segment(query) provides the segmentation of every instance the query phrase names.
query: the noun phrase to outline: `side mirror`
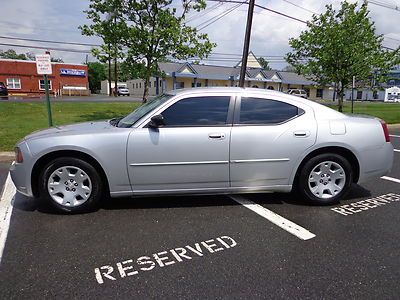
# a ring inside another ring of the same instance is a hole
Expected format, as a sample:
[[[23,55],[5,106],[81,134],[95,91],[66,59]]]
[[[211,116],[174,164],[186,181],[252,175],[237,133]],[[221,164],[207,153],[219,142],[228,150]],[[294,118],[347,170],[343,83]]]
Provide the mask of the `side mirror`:
[[[152,128],[158,128],[164,125],[165,125],[164,119],[162,115],[158,114],[160,115],[157,115],[153,116],[148,124],[149,127]]]

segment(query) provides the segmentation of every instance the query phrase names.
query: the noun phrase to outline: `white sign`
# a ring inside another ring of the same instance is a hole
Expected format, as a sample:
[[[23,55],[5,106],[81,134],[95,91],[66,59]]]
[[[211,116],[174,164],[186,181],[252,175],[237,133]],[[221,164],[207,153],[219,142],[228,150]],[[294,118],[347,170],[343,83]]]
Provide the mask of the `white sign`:
[[[150,271],[155,268],[159,267],[161,268],[185,261],[190,260],[195,257],[203,257],[204,254],[209,253],[214,253],[235,247],[237,243],[234,239],[228,236],[222,236],[215,239],[212,239],[191,245],[187,245],[183,247],[174,248],[166,251],[162,251],[154,254],[140,257],[136,259],[129,259],[109,265],[105,265],[95,269],[95,276],[98,284],[102,284],[106,281],[110,280],[113,281],[135,275],[143,272]]]
[[[52,74],[52,70],[51,63],[50,55],[46,54],[42,55],[35,55],[36,61],[37,72],[39,75]]]

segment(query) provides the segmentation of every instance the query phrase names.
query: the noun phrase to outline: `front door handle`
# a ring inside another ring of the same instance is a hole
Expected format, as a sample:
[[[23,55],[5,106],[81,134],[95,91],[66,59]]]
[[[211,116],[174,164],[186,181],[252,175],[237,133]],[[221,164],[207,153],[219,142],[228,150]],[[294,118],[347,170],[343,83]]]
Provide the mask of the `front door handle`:
[[[311,134],[310,133],[309,131],[295,131],[294,134],[294,136],[299,137],[307,137]]]
[[[225,133],[211,133],[207,136],[211,139],[224,139],[225,137]]]

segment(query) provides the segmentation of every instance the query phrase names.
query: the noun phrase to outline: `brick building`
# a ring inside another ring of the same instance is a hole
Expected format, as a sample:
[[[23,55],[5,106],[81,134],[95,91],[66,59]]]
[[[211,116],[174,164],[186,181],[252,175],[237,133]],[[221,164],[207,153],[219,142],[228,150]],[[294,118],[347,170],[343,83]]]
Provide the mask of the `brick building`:
[[[36,95],[43,94],[45,91],[43,76],[37,74],[35,61],[16,60],[8,59],[0,59],[0,81],[7,85],[8,89],[9,95],[19,95],[23,96],[28,95]],[[52,63],[52,74],[48,75],[49,81],[49,89],[52,94],[61,95],[89,95],[88,73],[88,69],[86,65],[78,64]]]

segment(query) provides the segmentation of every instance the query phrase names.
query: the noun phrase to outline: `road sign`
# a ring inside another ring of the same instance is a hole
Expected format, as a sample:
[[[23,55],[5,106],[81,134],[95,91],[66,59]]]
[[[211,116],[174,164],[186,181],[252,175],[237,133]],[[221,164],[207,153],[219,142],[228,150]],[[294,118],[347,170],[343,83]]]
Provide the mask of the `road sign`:
[[[40,75],[47,75],[52,74],[52,70],[51,63],[50,55],[46,54],[42,55],[37,55],[35,56],[36,60],[37,73]]]

